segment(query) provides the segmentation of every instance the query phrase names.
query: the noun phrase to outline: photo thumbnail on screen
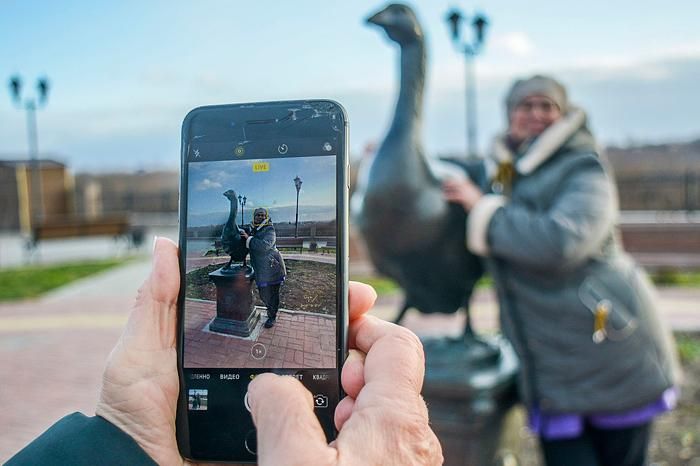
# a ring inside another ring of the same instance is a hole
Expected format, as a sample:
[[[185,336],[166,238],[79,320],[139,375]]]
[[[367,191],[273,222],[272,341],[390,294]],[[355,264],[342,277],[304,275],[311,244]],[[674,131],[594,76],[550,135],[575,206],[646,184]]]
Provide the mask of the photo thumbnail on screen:
[[[191,411],[206,411],[208,408],[208,389],[188,389],[188,409]]]

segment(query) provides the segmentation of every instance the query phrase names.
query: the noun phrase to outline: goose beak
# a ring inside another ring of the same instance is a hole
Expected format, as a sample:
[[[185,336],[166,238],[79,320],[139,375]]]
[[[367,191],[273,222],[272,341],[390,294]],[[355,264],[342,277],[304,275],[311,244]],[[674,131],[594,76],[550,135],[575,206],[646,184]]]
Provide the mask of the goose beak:
[[[384,14],[385,10],[383,10],[367,18],[366,21],[367,24],[372,24],[380,26],[384,26],[385,25],[384,18]]]

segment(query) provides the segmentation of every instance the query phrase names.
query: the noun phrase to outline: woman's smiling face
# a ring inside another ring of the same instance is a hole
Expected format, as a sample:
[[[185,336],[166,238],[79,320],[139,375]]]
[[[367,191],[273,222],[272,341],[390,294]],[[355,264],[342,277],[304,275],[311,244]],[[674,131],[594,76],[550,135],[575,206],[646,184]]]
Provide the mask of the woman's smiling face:
[[[511,117],[511,123],[517,122],[518,129],[530,138],[535,137],[539,135],[551,125],[562,117],[561,111],[554,101],[544,96],[537,95],[533,95],[527,97],[517,104]]]

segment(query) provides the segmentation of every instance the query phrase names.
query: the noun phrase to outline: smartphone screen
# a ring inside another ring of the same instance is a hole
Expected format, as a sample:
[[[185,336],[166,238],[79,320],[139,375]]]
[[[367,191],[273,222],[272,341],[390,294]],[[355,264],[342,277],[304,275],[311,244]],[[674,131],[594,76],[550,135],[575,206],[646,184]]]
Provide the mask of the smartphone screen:
[[[346,351],[347,308],[347,183],[346,120],[343,109],[336,103],[328,101],[290,101],[195,108],[186,118],[183,127],[180,221],[181,277],[179,336],[180,400],[178,406],[178,442],[183,456],[195,460],[251,462],[256,460],[256,435],[246,398],[248,384],[258,373],[269,372],[296,378],[313,394],[316,413],[329,441],[335,437],[334,411],[341,395],[339,371]]]

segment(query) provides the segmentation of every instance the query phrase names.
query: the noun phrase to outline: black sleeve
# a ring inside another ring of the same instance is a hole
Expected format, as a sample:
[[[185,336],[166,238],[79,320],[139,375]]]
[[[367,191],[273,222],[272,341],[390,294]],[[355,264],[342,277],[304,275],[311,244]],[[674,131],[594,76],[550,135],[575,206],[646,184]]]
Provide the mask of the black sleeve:
[[[36,465],[102,465],[109,466],[113,465],[150,466],[156,464],[138,445],[131,437],[101,417],[89,417],[76,412],[61,419],[36,439],[20,451],[7,462],[5,466]]]

